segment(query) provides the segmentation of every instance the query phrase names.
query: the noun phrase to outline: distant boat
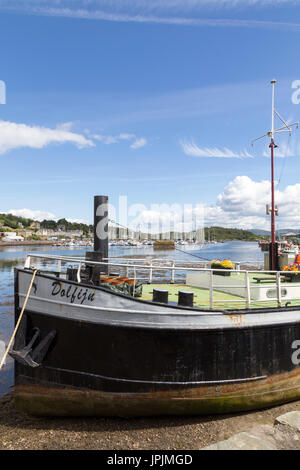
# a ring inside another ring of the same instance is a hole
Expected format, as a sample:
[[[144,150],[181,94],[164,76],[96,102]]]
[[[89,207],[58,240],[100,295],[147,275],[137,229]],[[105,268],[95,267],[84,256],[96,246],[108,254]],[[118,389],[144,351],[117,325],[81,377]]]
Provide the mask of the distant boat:
[[[154,240],[153,247],[155,249],[175,249],[175,242],[170,240],[156,240],[155,242]]]

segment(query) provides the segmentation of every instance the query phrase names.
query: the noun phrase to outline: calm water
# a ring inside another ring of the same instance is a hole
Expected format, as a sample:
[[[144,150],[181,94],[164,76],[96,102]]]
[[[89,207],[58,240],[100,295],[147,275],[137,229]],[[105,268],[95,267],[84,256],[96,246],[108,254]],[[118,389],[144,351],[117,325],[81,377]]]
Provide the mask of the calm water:
[[[46,254],[56,255],[84,256],[86,249],[51,247],[32,246],[30,247],[6,247],[0,248],[0,341],[8,342],[13,330],[13,292],[14,288],[13,284],[14,272],[14,267],[23,267],[26,256],[28,252],[42,252]],[[229,259],[235,262],[239,261],[244,264],[255,265],[261,265],[263,261],[263,254],[258,247],[257,243],[241,242],[227,242],[223,243],[206,245],[200,250],[198,248],[186,246],[179,246],[179,249],[184,251],[171,250],[159,252],[159,257],[171,257],[172,259],[196,261],[196,258],[189,255],[190,254],[202,257],[210,260],[215,258],[224,259]],[[110,247],[110,256],[115,257],[122,256],[129,257],[133,255],[150,255],[154,254],[152,246],[146,246],[141,248],[130,247]],[[6,364],[0,373],[0,396],[9,390],[13,383],[13,362],[9,357]],[[39,267],[36,261],[34,266]]]

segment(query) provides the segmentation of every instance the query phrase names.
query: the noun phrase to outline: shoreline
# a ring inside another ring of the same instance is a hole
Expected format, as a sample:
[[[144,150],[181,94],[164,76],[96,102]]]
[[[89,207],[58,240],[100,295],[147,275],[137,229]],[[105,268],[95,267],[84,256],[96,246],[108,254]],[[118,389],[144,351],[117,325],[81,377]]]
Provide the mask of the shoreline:
[[[27,246],[38,245],[55,246],[56,242],[45,240],[34,240],[14,241],[5,241],[5,242],[0,240],[0,248],[6,246]],[[233,240],[224,240],[221,242],[216,242],[216,244],[231,242],[239,242],[254,243],[258,243],[258,241],[251,240],[251,241],[235,239]],[[129,248],[134,248],[134,246],[133,246]]]
[[[34,240],[22,241],[0,242],[0,249],[1,247],[10,246],[33,246],[37,245],[54,246],[54,245],[52,241],[38,240],[34,241]]]

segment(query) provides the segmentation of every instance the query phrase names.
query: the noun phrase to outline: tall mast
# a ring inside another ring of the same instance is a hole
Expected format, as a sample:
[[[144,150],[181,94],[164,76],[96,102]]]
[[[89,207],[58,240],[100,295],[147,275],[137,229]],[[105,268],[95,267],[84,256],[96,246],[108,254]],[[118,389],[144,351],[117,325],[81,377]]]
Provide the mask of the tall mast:
[[[269,145],[271,156],[271,210],[266,213],[271,213],[271,235],[270,266],[270,270],[275,270],[275,255],[276,243],[275,214],[277,210],[275,206],[275,193],[274,170],[274,150],[277,146],[274,141],[274,137],[276,133],[283,132],[287,132],[291,135],[292,130],[292,126],[298,126],[298,121],[288,125],[275,109],[275,86],[276,80],[272,78],[271,82],[272,90],[272,100],[271,123],[271,130],[265,134],[257,138],[252,141],[252,145],[256,141],[266,136],[270,137],[270,145]],[[278,129],[274,129],[275,114],[284,125]]]
[[[275,270],[274,261],[274,254],[276,238],[275,225],[275,196],[274,173],[274,148],[278,147],[274,144],[274,119],[275,109],[274,105],[275,101],[275,87],[276,79],[271,80],[272,90],[272,107],[271,130],[271,140],[269,148],[271,149],[271,264],[271,270]]]

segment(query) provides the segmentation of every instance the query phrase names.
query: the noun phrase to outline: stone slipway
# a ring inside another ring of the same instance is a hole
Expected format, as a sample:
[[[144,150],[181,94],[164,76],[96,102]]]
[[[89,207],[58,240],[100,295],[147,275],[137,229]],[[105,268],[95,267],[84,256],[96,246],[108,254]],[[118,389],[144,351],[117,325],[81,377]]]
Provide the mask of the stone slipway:
[[[227,439],[205,447],[201,450],[300,450],[300,411],[292,411],[279,416],[275,420],[273,425],[259,425],[252,428],[248,431],[238,433]]]

